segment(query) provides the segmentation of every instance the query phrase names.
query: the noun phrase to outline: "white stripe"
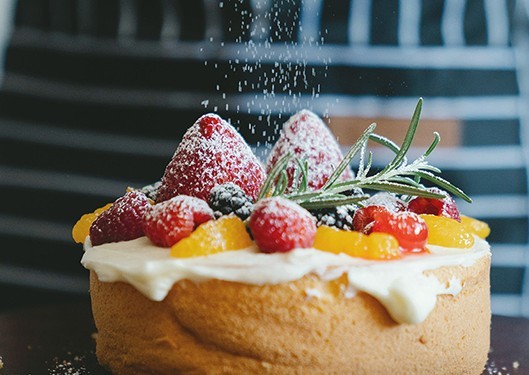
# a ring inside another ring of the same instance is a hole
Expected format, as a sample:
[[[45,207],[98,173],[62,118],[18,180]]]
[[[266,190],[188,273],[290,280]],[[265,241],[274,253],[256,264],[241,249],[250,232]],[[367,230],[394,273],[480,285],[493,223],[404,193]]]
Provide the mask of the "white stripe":
[[[466,0],[445,0],[444,4],[444,8],[441,21],[441,33],[444,44],[448,46],[460,46],[465,44],[464,29],[464,13],[466,2]]]
[[[74,193],[105,198],[111,200],[124,194],[127,187],[141,187],[141,183],[129,181],[117,180],[113,178],[102,178],[64,173],[25,169],[2,166],[0,164],[0,186],[4,186],[29,189],[39,189],[69,193]]]
[[[119,10],[118,33],[118,39],[120,42],[124,42],[133,40],[136,35],[137,31],[138,23],[138,4],[136,0],[120,0]]]
[[[350,44],[355,45],[364,45],[368,44],[370,40],[371,8],[371,0],[351,0],[349,19],[348,35]]]
[[[523,104],[520,113],[520,135],[521,143],[524,148],[524,161],[529,164],[529,66],[527,63],[529,60],[529,36],[526,29],[526,19],[529,15],[529,1],[525,0],[516,2],[515,14],[517,22],[518,29],[515,30],[514,37],[514,47],[516,60],[518,84],[519,85],[521,100]],[[522,313],[529,318],[529,250],[526,253],[526,272],[524,273],[523,290],[523,296]],[[527,174],[527,182],[529,185],[529,174]],[[525,230],[529,231],[529,227]]]
[[[432,154],[428,158],[429,163],[441,169],[460,170],[485,170],[489,171],[509,169],[521,169],[526,167],[523,158],[523,151],[521,146],[515,145],[510,146],[483,146],[461,147],[444,147],[438,146]],[[376,166],[381,166],[385,165],[394,157],[394,153],[384,148],[375,150],[376,159],[374,162]],[[415,159],[421,156],[424,152],[426,148],[412,147],[408,153],[408,159]],[[442,143],[442,133],[441,135],[441,145]]]
[[[320,31],[321,11],[322,13],[323,0],[304,0],[303,2],[304,6],[302,6],[300,18],[299,42],[307,42],[311,43],[318,42],[322,36]]]
[[[173,42],[179,39],[181,32],[181,28],[182,24],[180,8],[181,7],[180,3],[177,3],[171,0],[162,0],[162,16],[163,18],[161,30],[160,37],[162,41],[168,41]]]
[[[522,296],[514,294],[493,294],[491,297],[491,307],[492,313],[496,315],[515,316],[520,316],[522,312],[521,313]]]
[[[61,242],[72,243],[71,230],[74,223],[70,224],[56,223],[48,221],[31,219],[8,215],[0,214],[0,234],[15,236],[26,238],[40,239]]]
[[[261,42],[265,41],[270,36],[271,28],[271,20],[273,17],[271,7],[272,5],[271,0],[251,0],[250,4],[252,8],[252,13],[250,29],[251,31],[251,37],[252,41]]]
[[[206,17],[206,22],[205,37],[208,42],[219,42],[222,37],[222,22],[221,11],[218,0],[204,0],[205,13]]]
[[[13,0],[0,0],[0,84],[3,78],[4,72],[4,58],[8,40],[11,34],[13,22],[15,6],[14,7],[15,1]]]
[[[496,46],[507,46],[509,42],[509,17],[507,7],[505,0],[484,0],[484,6],[486,15],[487,25],[488,44]]]
[[[13,266],[0,265],[0,283],[4,284],[22,286],[40,289],[57,291],[71,293],[88,294],[89,283],[85,276],[72,276],[61,273],[39,270],[33,268]]]
[[[525,254],[529,249],[527,244],[523,245],[511,244],[495,244],[491,244],[492,258],[492,266],[513,267],[525,267]]]
[[[134,105],[140,107],[195,109],[205,100],[209,100],[209,108],[225,108],[226,101],[221,94],[183,92],[179,91],[161,91],[84,86],[77,84],[69,84],[39,79],[17,74],[8,74],[4,84],[4,91],[56,99],[68,102],[82,102],[125,105]],[[303,108],[309,108],[316,112],[340,116],[353,116],[373,118],[387,117],[408,119],[412,113],[418,98],[398,97],[385,98],[368,96],[326,95],[313,96],[308,94],[294,96],[286,94],[264,95],[255,93],[242,94],[230,94],[230,108],[240,107],[255,114],[289,114]],[[483,97],[437,97],[425,98],[425,104],[423,108],[423,118],[472,120],[489,119],[516,119],[520,111],[520,99],[516,96],[487,96]]]
[[[515,67],[513,51],[506,47],[434,47],[356,46],[342,46],[338,45],[314,46],[303,46],[303,61],[308,65],[327,65],[330,60],[336,65],[351,66],[434,69],[511,70]],[[293,53],[294,47],[281,44],[254,45],[250,46],[227,42],[224,46],[207,42],[177,42],[169,45],[144,41],[134,41],[134,47],[117,45],[113,39],[96,38],[85,38],[81,44],[78,39],[64,34],[54,34],[52,44],[46,35],[27,29],[18,29],[11,42],[16,46],[35,48],[42,48],[84,54],[100,54],[115,56],[158,58],[163,57],[179,59],[184,58],[202,61],[214,58],[226,61],[233,60],[234,56],[249,64],[258,63],[275,63],[278,56],[282,56],[282,63],[299,62],[300,53]]]
[[[519,116],[521,103],[519,97],[514,96],[460,97],[426,97],[421,118],[436,119],[480,120],[485,119],[515,119]],[[417,102],[417,98],[396,97],[386,98],[366,96],[351,97],[344,95],[321,95],[313,104],[313,110],[323,114],[327,110],[330,115],[351,116],[374,118],[387,117],[405,119],[409,119]],[[301,98],[301,102],[306,102]]]
[[[462,212],[469,216],[477,218],[499,219],[520,218],[527,218],[528,203],[528,199],[527,195],[472,195],[473,204],[469,204],[457,199],[457,204],[461,211]]]
[[[399,0],[399,14],[398,37],[399,44],[402,46],[418,46],[420,43],[421,11],[421,0]]]

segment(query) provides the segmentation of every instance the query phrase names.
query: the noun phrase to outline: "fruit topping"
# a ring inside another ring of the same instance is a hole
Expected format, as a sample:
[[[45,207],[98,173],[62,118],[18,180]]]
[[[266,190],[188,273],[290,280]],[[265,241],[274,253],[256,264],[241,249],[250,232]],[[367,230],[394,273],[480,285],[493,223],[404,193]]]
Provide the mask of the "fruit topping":
[[[228,214],[233,213],[243,220],[247,219],[251,214],[253,210],[253,203],[251,198],[247,195],[244,192],[240,187],[232,183],[228,183],[215,186],[211,191],[209,202],[210,207],[214,210],[215,216],[217,218]]]
[[[157,181],[157,182],[142,187],[139,191],[146,195],[148,198],[155,202],[156,202],[157,194],[158,190],[161,185],[161,181]]]
[[[361,231],[367,234],[375,232],[387,233],[393,235],[397,240],[403,252],[418,252],[423,251],[428,239],[428,229],[423,219],[418,215],[412,212],[391,212],[381,206],[370,206],[358,210],[355,216],[355,230]]]
[[[178,195],[188,195],[208,201],[210,196],[210,191],[217,185],[231,182],[241,187],[246,194],[255,201],[265,177],[264,170],[250,148],[236,130],[227,122],[215,114],[208,114],[200,117],[197,121],[185,134],[172,159],[166,168],[157,196],[157,202],[161,202]]]
[[[253,243],[242,220],[234,215],[228,215],[216,220],[209,221],[201,225],[192,233],[172,246],[170,253],[173,257],[185,258],[190,257],[211,255],[217,253],[226,251],[243,249],[252,246]]]
[[[478,236],[479,237],[484,239],[488,237],[490,233],[490,228],[488,224],[482,221],[462,215],[461,216],[461,223],[466,227],[468,231]]]
[[[282,132],[279,139],[272,149],[266,167],[268,174],[279,160],[289,153],[301,160],[305,160],[308,164],[308,190],[315,190],[321,188],[327,181],[335,169],[339,164],[343,157],[339,146],[335,138],[321,119],[315,114],[307,110],[302,110],[293,116],[284,124]],[[296,174],[297,164],[295,160],[290,160],[286,170],[288,179],[287,192],[291,190]],[[341,175],[341,180],[351,179],[354,175],[348,166]]]
[[[104,243],[115,242],[130,240],[140,237],[144,235],[142,224],[144,213],[150,205],[149,200],[143,193],[136,191],[129,191],[123,196],[117,199],[110,208],[100,214],[95,220],[90,227],[90,237],[92,245],[96,246]]]
[[[429,188],[431,192],[442,194],[446,196],[444,199],[427,198],[423,197],[417,197],[411,200],[408,204],[408,210],[418,214],[427,214],[439,216],[444,216],[455,220],[460,221],[460,214],[455,202],[449,194],[437,188]]]
[[[354,205],[342,205],[344,206],[339,206],[324,208],[320,209],[310,210],[311,214],[316,218],[318,227],[323,225],[340,229],[349,230],[353,230],[353,218],[357,207]]]
[[[182,195],[180,195],[152,206],[147,209],[143,218],[143,227],[145,234],[154,244],[164,247],[170,247],[183,238],[188,237],[198,225],[199,225],[214,218],[213,212],[206,202],[198,198]]]
[[[362,232],[367,234],[371,232],[371,228],[374,223],[376,216],[379,212],[388,212],[387,208],[383,206],[374,205],[361,208],[356,211],[353,218],[353,229],[356,231]]]
[[[307,248],[312,246],[316,232],[316,225],[315,220],[310,213],[295,203],[284,198],[280,197],[262,199],[255,206],[254,211],[250,217],[249,226],[253,237],[258,247],[265,253],[282,252],[287,252],[296,248]]]
[[[453,219],[443,216],[438,216],[426,214],[420,216],[426,223],[428,227],[428,244],[447,247],[462,248],[471,248],[474,244],[474,238],[472,234],[465,225]]]
[[[375,194],[366,200],[362,201],[362,205],[365,207],[372,206],[383,206],[388,210],[392,212],[398,212],[406,210],[406,202],[401,199],[394,194],[387,192],[380,192]]]
[[[87,236],[89,236],[90,227],[95,219],[103,212],[112,206],[110,202],[109,204],[97,209],[93,212],[82,215],[80,219],[77,221],[72,230],[72,237],[76,243],[84,243]]]
[[[326,226],[320,226],[317,230],[313,248],[338,254],[343,253],[355,257],[377,260],[386,260],[399,258],[401,255],[398,242],[393,235],[382,233],[373,233],[369,235],[354,231],[342,230]]]

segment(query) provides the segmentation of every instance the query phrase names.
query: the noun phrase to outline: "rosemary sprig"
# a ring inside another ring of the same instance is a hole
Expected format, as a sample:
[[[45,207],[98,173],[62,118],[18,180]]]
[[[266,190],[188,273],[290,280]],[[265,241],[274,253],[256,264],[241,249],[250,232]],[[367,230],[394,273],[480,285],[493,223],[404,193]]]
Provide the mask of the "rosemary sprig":
[[[412,144],[419,122],[423,101],[421,97],[418,102],[413,114],[405,137],[400,147],[390,140],[375,133],[376,124],[371,124],[356,141],[336,168],[322,188],[316,191],[307,191],[308,181],[308,164],[306,160],[295,159],[295,170],[293,178],[291,192],[285,193],[289,184],[288,176],[286,169],[293,157],[289,154],[280,159],[271,170],[259,194],[259,199],[269,196],[281,195],[296,202],[307,209],[315,209],[350,204],[360,204],[370,196],[360,193],[350,196],[342,193],[355,189],[359,191],[363,189],[382,191],[410,196],[417,196],[431,198],[445,198],[442,194],[435,193],[431,191],[421,183],[421,178],[459,197],[468,202],[472,201],[463,191],[437,175],[441,170],[427,163],[427,157],[434,151],[440,140],[440,135],[434,131],[434,138],[431,144],[420,157],[409,163],[406,156]],[[383,169],[376,173],[368,176],[372,165],[373,155],[369,152],[366,163],[365,156],[367,145],[369,139],[386,147],[396,154],[393,158]],[[356,177],[346,181],[339,181],[340,176],[358,153],[360,153],[360,159]]]

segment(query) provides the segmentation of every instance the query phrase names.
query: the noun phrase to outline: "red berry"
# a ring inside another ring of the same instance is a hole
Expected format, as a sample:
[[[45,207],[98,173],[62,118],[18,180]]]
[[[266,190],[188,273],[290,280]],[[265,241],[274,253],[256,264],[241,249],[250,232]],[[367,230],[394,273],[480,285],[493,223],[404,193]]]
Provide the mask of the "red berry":
[[[143,220],[143,226],[145,234],[154,244],[164,247],[170,247],[181,239],[189,236],[197,226],[212,219],[214,214],[211,208],[203,200],[188,196],[180,195],[150,207],[146,210]]]
[[[150,205],[148,198],[143,193],[136,191],[130,191],[115,201],[109,209],[100,214],[90,227],[90,237],[92,245],[97,246],[105,243],[131,240],[143,236],[142,219],[145,212]]]
[[[313,245],[316,233],[316,225],[315,220],[309,212],[293,202],[281,197],[274,197],[265,199],[258,202],[250,218],[249,225],[252,235],[258,247],[265,253],[283,252],[287,252],[297,248],[307,248]]]
[[[270,172],[274,166],[281,158],[289,153],[300,159],[305,159],[308,163],[308,185],[309,189],[314,190],[321,188],[341,161],[343,157],[339,146],[335,138],[323,121],[315,114],[307,110],[302,110],[293,116],[285,123],[280,137],[272,149],[266,166],[267,172]],[[287,166],[287,175],[289,179],[288,189],[291,190],[297,166],[296,160],[291,160]],[[344,180],[353,178],[353,172],[347,167],[340,178]]]
[[[427,242],[428,236],[428,229],[425,221],[416,214],[411,212],[391,212],[381,206],[370,206],[357,210],[354,219],[354,229],[369,234],[375,232],[387,233],[393,235],[397,240],[403,251],[412,252],[419,252],[423,250]]]
[[[362,201],[362,204],[367,207],[370,206],[383,206],[388,210],[392,212],[398,212],[406,210],[406,203],[395,195],[391,193],[387,192],[380,192],[375,194],[366,200]]]
[[[374,222],[378,213],[383,212],[388,212],[388,209],[383,206],[373,205],[361,208],[356,211],[353,218],[353,227],[355,231],[362,232],[366,234],[370,233],[372,225]]]
[[[438,216],[444,216],[461,222],[459,211],[455,202],[451,196],[442,190],[435,188],[428,189],[436,193],[443,194],[447,197],[440,199],[419,197],[415,198],[408,203],[408,210],[418,214],[430,214]]]
[[[240,187],[249,196],[255,201],[265,177],[265,172],[257,159],[241,136],[231,125],[215,114],[207,114],[198,119],[196,123],[186,132],[171,161],[166,168],[157,196],[157,202],[161,202],[178,195],[188,195],[208,201],[213,186],[231,182]]]
[[[397,240],[403,251],[414,252],[418,252],[423,251],[428,239],[428,229],[425,221],[416,214],[411,212],[405,212],[395,213],[387,212],[385,213],[381,212],[378,215],[371,229],[372,232],[380,232],[392,234]]]

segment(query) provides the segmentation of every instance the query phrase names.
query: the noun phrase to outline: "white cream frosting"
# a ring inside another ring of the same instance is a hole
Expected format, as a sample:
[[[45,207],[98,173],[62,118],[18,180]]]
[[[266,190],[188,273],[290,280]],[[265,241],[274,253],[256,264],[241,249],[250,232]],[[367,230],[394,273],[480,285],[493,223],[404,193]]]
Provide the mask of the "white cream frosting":
[[[180,280],[187,279],[197,282],[210,279],[217,279],[257,285],[285,283],[299,279],[308,274],[315,274],[324,280],[333,280],[347,273],[348,286],[344,292],[346,297],[351,297],[360,291],[371,295],[383,304],[395,321],[402,323],[421,323],[435,307],[437,295],[445,294],[456,295],[462,290],[461,281],[454,278],[446,285],[440,282],[433,276],[427,276],[422,272],[446,266],[472,266],[479,257],[490,256],[490,247],[486,241],[476,238],[474,247],[468,250],[428,246],[431,254],[409,255],[397,260],[385,261],[373,261],[356,258],[343,254],[334,254],[314,249],[297,249],[287,253],[263,254],[252,248],[226,252],[208,256],[182,259],[171,257],[168,249],[155,246],[145,236],[134,240],[114,243],[92,247],[88,238],[85,244],[85,252],[81,262],[85,268],[95,271],[101,282],[128,282],[151,300],[162,301],[174,284]],[[319,298],[318,291],[310,290],[306,295]]]

